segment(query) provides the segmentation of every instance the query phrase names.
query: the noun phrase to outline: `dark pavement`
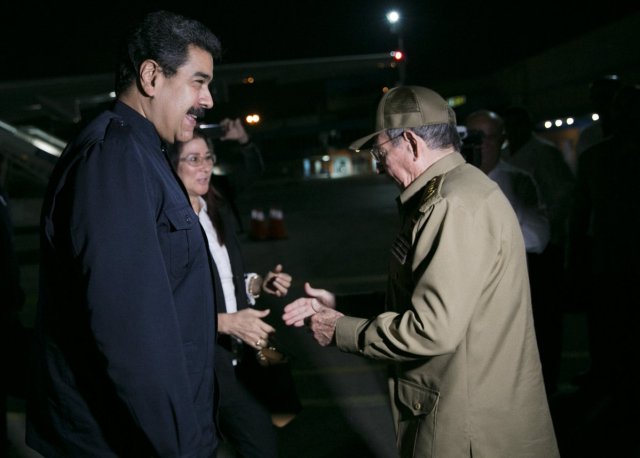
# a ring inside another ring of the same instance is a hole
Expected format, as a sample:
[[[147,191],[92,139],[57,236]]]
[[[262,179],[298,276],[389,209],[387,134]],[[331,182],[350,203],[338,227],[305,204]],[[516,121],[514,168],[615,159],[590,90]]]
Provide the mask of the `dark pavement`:
[[[241,236],[247,268],[262,274],[279,262],[295,279],[287,298],[280,299],[269,297],[261,298],[260,307],[271,308],[269,320],[277,329],[277,340],[289,355],[297,393],[302,405],[302,411],[280,431],[282,457],[396,457],[393,427],[386,387],[386,365],[338,351],[335,347],[325,348],[319,347],[305,328],[285,328],[280,319],[284,305],[303,294],[304,281],[339,294],[384,288],[388,248],[394,235],[397,212],[394,199],[397,194],[396,188],[383,177],[369,176],[333,180],[319,179],[304,181],[265,181],[257,184],[237,201],[242,214],[247,216],[243,226],[248,231],[251,208],[263,208],[267,215],[271,205],[282,209],[288,238],[284,240],[252,241],[247,233]]]

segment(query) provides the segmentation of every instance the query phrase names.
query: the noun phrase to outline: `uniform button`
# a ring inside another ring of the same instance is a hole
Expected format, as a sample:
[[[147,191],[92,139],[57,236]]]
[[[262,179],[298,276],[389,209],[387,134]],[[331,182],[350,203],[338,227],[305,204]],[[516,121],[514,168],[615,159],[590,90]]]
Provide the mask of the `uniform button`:
[[[414,405],[415,410],[420,410],[422,406],[423,405],[419,402],[416,402]]]
[[[187,223],[191,223],[191,218],[189,217],[187,217],[186,220]]]

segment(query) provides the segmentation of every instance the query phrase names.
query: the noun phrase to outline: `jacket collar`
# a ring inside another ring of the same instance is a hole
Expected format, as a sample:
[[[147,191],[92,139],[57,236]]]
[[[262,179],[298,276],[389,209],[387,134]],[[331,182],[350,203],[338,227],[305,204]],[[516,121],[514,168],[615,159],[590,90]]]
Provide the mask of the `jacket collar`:
[[[465,163],[465,159],[460,153],[454,152],[445,156],[437,161],[429,167],[410,184],[399,196],[399,202],[402,206],[417,193],[433,178],[439,175],[441,175]]]

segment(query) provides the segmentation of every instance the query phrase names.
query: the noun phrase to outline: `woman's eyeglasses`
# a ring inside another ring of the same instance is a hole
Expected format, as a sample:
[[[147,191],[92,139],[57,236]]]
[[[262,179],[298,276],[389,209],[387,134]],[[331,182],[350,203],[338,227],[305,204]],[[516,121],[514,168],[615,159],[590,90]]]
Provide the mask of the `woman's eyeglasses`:
[[[216,159],[215,155],[209,154],[203,156],[192,154],[194,155],[188,155],[179,159],[180,162],[184,162],[188,165],[194,167],[200,167],[205,163],[208,165],[213,165]]]

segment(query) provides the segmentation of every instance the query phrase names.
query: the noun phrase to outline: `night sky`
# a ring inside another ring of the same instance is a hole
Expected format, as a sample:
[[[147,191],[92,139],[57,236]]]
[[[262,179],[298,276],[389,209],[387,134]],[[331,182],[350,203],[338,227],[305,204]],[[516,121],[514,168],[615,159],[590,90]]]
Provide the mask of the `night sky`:
[[[398,36],[390,31],[384,14],[394,6],[402,13],[402,32],[409,79],[429,83],[451,78],[456,79],[482,74],[540,52],[548,48],[639,11],[640,7],[628,1],[608,0],[598,8],[576,7],[577,2],[541,0],[526,7],[520,2],[428,0],[387,2],[370,0],[274,1],[206,1],[190,2],[130,1],[80,2],[82,6],[74,8],[61,1],[35,2],[10,0],[10,5],[3,5],[1,17],[2,61],[0,80],[7,81],[111,72],[115,65],[114,54],[117,44],[128,28],[146,12],[157,9],[168,9],[201,20],[220,38],[224,52],[219,64],[339,56],[385,52],[397,48]]]

